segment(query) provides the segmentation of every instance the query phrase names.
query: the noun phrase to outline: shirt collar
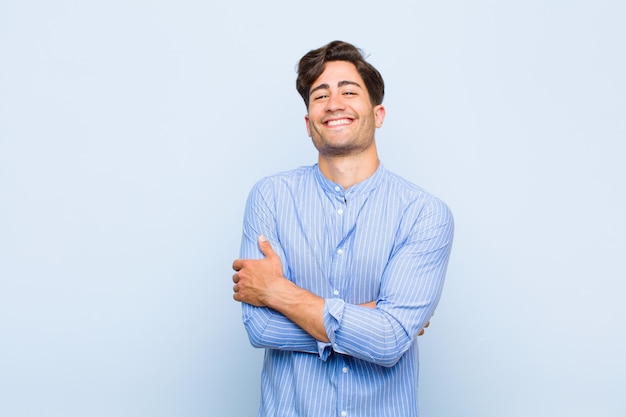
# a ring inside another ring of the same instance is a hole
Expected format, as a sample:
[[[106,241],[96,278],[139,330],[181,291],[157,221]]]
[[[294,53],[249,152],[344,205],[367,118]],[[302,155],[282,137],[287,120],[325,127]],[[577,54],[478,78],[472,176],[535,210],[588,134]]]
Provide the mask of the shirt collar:
[[[368,193],[378,187],[385,174],[386,171],[381,162],[373,175],[366,179],[352,186],[345,190],[342,186],[326,178],[321,171],[318,164],[314,165],[315,176],[322,189],[328,194],[344,198],[355,197],[361,194]]]

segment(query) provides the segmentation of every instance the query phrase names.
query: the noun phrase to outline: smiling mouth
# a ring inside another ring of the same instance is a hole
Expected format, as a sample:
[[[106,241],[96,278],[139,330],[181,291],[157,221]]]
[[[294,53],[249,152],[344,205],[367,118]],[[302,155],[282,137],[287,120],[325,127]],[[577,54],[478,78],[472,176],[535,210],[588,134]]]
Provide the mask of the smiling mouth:
[[[324,122],[325,125],[329,127],[340,126],[347,125],[351,123],[352,123],[352,119],[347,118],[343,118],[341,119],[337,119],[331,120]]]

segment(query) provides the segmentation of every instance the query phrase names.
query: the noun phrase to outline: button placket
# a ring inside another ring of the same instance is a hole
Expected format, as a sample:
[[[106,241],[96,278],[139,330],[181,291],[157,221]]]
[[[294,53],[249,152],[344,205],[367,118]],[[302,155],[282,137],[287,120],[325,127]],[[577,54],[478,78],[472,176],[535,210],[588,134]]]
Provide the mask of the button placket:
[[[344,244],[340,243],[342,239],[340,238],[335,249],[332,261],[330,279],[330,283],[332,290],[333,297],[341,298],[343,288],[345,284],[346,264],[347,259]],[[333,199],[329,201],[332,205],[332,216],[334,217],[331,221],[333,228],[336,228],[337,236],[345,236],[346,230],[350,228],[345,222],[349,220],[345,194],[343,188],[336,184],[333,189],[336,193]]]

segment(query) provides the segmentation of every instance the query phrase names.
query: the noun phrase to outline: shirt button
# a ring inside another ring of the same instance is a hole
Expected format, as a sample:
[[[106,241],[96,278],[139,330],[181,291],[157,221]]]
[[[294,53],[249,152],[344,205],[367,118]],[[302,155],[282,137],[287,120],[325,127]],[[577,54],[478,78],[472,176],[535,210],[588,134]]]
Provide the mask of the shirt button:
[[[348,415],[347,411],[342,411],[341,414],[342,417],[347,417],[347,413]]]
[[[343,209],[338,209],[337,212],[339,215],[343,214]]]
[[[338,290],[334,290],[333,294],[336,296],[340,295],[339,294],[339,291]]]
[[[343,249],[338,249],[337,252],[337,254],[342,255],[344,253]]]
[[[348,369],[347,367],[343,367],[342,371],[344,374],[348,373]]]
[[[339,186],[335,186],[335,191],[339,192],[341,189]]]

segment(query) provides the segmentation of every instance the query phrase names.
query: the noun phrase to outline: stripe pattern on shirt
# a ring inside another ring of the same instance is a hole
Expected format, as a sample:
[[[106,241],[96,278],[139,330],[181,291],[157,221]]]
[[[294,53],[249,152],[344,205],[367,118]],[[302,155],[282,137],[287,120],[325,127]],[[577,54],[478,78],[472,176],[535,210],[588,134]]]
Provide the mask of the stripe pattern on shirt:
[[[266,349],[262,374],[262,400],[259,416],[390,416],[409,417],[418,415],[417,399],[418,353],[416,335],[431,317],[440,298],[453,237],[453,220],[449,209],[443,202],[419,187],[388,171],[381,165],[372,177],[345,190],[323,176],[318,167],[314,165],[265,178],[257,183],[250,192],[245,212],[241,257],[257,259],[263,257],[257,245],[258,235],[266,236],[281,259],[285,276],[296,284],[324,298],[324,324],[331,343],[318,342],[281,314],[269,309],[243,304],[243,320],[252,345]],[[376,300],[376,309],[369,309],[358,305]]]

